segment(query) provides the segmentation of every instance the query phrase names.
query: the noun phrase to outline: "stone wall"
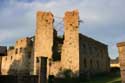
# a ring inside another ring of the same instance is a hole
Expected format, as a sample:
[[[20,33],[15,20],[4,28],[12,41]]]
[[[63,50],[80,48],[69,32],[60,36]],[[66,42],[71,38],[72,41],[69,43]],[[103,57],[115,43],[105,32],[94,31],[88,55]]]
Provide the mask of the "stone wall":
[[[18,75],[19,73],[19,75],[23,74],[21,75],[29,74],[31,70],[30,67],[30,65],[31,55],[32,57],[31,52],[33,48],[32,44],[32,40],[29,38],[25,38],[17,40],[15,45],[12,49],[8,49],[7,54],[7,56],[2,57],[2,74],[5,75]]]
[[[93,39],[88,37],[81,34],[80,34],[79,38],[80,44],[79,42],[80,50],[80,72],[81,74],[85,73],[94,74],[104,72],[108,72],[110,69],[110,65],[109,61],[110,62],[109,58],[108,53],[107,45],[101,43]]]
[[[60,40],[62,42],[57,42],[59,41],[55,36],[54,39],[54,46],[53,55],[56,55],[55,51],[60,51],[60,48],[61,48],[61,59],[56,61],[52,61],[51,63],[50,70],[50,75],[53,75],[58,76],[59,73],[64,70],[69,69],[73,72],[77,74],[79,74],[79,70],[81,74],[82,73],[86,73],[94,74],[104,72],[109,72],[110,68],[110,60],[108,54],[108,49],[107,45],[106,45],[91,38],[85,36],[81,34],[80,35],[78,31],[79,19],[78,12],[76,11],[72,11],[74,12],[67,12],[65,13],[64,22],[65,27],[64,36],[65,37]],[[61,45],[63,47],[57,47],[59,46],[57,45]],[[98,68],[98,72],[97,70]]]
[[[108,46],[95,40],[87,37],[79,33],[78,28],[79,30],[79,14],[77,10],[73,10],[75,11],[68,11],[65,13],[64,20],[64,37],[62,38],[57,38],[57,32],[55,31],[54,30],[53,24],[54,20],[53,14],[49,12],[39,12],[37,13],[37,17],[35,37],[35,42],[30,38],[24,38],[16,41],[16,43],[14,47],[10,49],[8,49],[7,56],[4,56],[2,59],[2,74],[6,75],[10,74],[17,75],[15,74],[22,75],[20,74],[24,75],[35,74],[33,75],[39,74],[39,69],[40,65],[39,64],[40,62],[39,57],[47,57],[47,68],[46,73],[47,71],[47,78],[49,74],[50,75],[55,75],[55,76],[62,71],[67,69],[70,70],[78,76],[81,73],[88,72],[90,73],[107,72],[109,71],[109,67],[110,63],[108,55]],[[98,72],[97,70],[98,68]]]
[[[55,61],[57,62],[52,62],[52,64],[50,68],[50,75],[54,75],[54,76],[58,77],[58,75],[62,70],[62,65],[60,61]]]
[[[13,64],[14,58],[13,60],[13,56],[15,56],[15,53],[14,48],[13,50],[9,50],[7,53],[7,56],[3,56],[2,59],[2,68],[1,72],[2,70],[2,75],[8,75],[10,73],[8,73],[11,68],[10,69],[12,62]],[[14,70],[14,68],[12,68],[13,70]],[[15,67],[16,69],[16,66]],[[13,71],[13,72],[14,72],[14,71]]]
[[[73,70],[71,71],[78,74],[79,72],[79,33],[78,35],[79,31],[78,32],[79,24],[79,14],[77,10],[73,10],[75,11],[68,11],[65,13],[64,20],[64,38],[61,57],[61,61],[63,69],[68,69]]]
[[[119,52],[119,59],[120,65],[121,75],[122,83],[125,83],[125,78],[124,80],[125,76],[125,42],[122,42],[117,44]]]
[[[49,60],[52,56],[52,52],[53,40],[53,23],[54,21],[53,16],[51,12],[37,12],[37,18],[36,27],[37,25],[36,29],[35,38],[34,53],[34,74],[37,74],[38,72],[38,65],[37,58],[43,56],[41,57],[46,57],[48,58],[47,61],[48,59],[47,64],[47,69],[49,69]],[[47,70],[48,73],[47,74],[50,72]]]

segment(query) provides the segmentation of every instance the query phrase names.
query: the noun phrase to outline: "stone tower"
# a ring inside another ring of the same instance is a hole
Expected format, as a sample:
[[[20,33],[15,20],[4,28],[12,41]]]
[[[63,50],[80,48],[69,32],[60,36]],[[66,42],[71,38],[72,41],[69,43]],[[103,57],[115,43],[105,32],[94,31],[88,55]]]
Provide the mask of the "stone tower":
[[[125,42],[122,42],[117,44],[119,52],[119,57],[120,67],[121,73],[122,83],[125,83]]]
[[[47,57],[49,59],[51,58],[52,54],[53,38],[53,20],[54,22],[53,16],[51,12],[38,12],[37,15],[36,30],[35,37],[34,52],[34,74],[37,74],[38,72],[37,73],[38,69],[37,70],[38,66],[37,64],[39,60],[36,59],[39,57]],[[47,67],[48,70],[48,67],[47,65]],[[48,65],[48,62],[47,64]],[[49,72],[47,71],[49,70],[46,71]]]
[[[62,67],[65,69],[69,69],[73,71],[71,72],[77,72],[78,74],[79,70],[79,34],[78,30],[79,26],[79,12],[76,10],[72,11],[68,11],[65,13],[64,20],[64,40],[63,44],[64,43],[62,48],[62,52],[61,56],[63,57],[61,57],[62,63]]]

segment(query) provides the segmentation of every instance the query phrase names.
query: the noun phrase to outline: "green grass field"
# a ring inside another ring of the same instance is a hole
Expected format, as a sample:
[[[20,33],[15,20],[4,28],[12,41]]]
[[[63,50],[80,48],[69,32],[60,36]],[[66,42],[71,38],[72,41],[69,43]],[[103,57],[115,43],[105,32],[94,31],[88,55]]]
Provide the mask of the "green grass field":
[[[121,83],[121,80],[120,75],[116,75],[112,74],[113,75],[108,74],[110,75],[98,76],[96,77],[89,80],[90,81],[84,82],[87,83]]]
[[[89,78],[85,78],[85,75],[82,79],[82,76],[80,79],[78,78],[79,79],[75,78],[69,78],[69,77],[64,79],[60,78],[62,79],[55,79],[53,83],[121,83],[120,71],[119,73],[119,71],[115,71],[115,72],[104,73],[93,76]]]

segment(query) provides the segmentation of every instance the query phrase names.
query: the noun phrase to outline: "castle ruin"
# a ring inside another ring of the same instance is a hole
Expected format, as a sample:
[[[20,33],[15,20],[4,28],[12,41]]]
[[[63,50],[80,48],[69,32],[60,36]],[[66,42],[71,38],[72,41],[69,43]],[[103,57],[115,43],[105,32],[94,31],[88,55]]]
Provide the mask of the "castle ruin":
[[[79,14],[78,10],[73,10],[75,11],[68,11],[65,13],[64,20],[64,36],[61,38],[58,37],[56,31],[53,26],[54,21],[54,17],[52,13],[50,12],[38,12],[37,15],[36,29],[35,36],[31,38],[32,37],[23,38],[19,40],[17,40],[15,46],[9,48],[7,52],[7,56],[3,56],[2,59],[2,66],[1,70],[3,75],[9,75],[9,74],[13,75],[17,74],[18,75],[36,75],[41,74],[41,72],[40,68],[44,68],[45,76],[46,78],[50,75],[59,76],[59,73],[67,69],[67,70],[71,70],[73,74],[73,76],[77,76],[82,75],[86,73],[90,75],[91,75],[103,72],[109,72],[110,68],[110,60],[108,54],[108,46],[100,42],[79,33]],[[42,58],[43,56],[46,60],[42,62]]]

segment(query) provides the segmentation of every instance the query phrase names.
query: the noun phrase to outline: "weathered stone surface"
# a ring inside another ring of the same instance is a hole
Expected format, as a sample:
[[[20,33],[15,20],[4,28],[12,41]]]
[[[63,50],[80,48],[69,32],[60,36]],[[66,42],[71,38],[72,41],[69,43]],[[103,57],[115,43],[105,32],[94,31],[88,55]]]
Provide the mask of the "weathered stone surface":
[[[51,67],[50,65],[50,69],[49,72],[50,70],[50,75],[53,75],[57,77],[59,73],[59,71],[60,73],[62,69],[62,65],[60,61],[55,61],[57,62],[52,62]]]
[[[53,75],[58,76],[58,74],[62,71],[66,69],[69,69],[74,73],[78,75],[82,73],[91,73],[108,72],[109,70],[109,66],[110,62],[109,61],[108,50],[107,45],[106,45],[95,40],[91,38],[85,36],[79,33],[78,28],[79,30],[79,14],[77,10],[73,10],[75,11],[69,11],[65,13],[64,20],[64,37],[61,38],[57,37],[57,32],[53,30],[53,24],[54,18],[51,12],[39,12],[37,13],[37,17],[35,37],[35,41],[30,38],[25,38],[18,40],[17,41],[14,47],[11,47],[7,52],[7,56],[4,56],[2,59],[2,72],[4,75],[13,74],[13,75],[18,74],[22,75],[21,74],[25,75],[25,74],[29,73],[37,75],[40,73],[38,72],[40,67],[39,62],[40,64],[39,57],[47,57],[47,71],[46,69],[47,77],[49,76],[47,75]]]
[[[51,12],[38,12],[37,15],[37,19],[36,26],[37,26],[35,35],[35,39],[34,54],[35,58],[34,59],[34,74],[36,74],[38,70],[35,68],[37,68],[36,65],[37,67],[36,58],[41,56],[50,58],[52,57],[52,53],[53,39],[53,20],[54,22],[53,16]],[[50,66],[46,65],[48,66],[47,69],[49,69],[48,67]]]
[[[119,59],[121,72],[122,83],[125,83],[125,78],[124,80],[125,76],[125,42],[122,42],[117,44],[119,52]]]
[[[107,45],[104,44],[93,39],[78,33],[78,19],[78,15],[71,13],[73,14],[67,14],[66,12],[67,16],[65,15],[64,19],[65,27],[64,35],[64,39],[62,38],[64,43],[56,43],[62,45],[63,45],[61,51],[61,60],[59,61],[52,62],[50,70],[51,75],[58,75],[62,71],[66,69],[69,69],[75,73],[77,72],[77,74],[82,73],[80,74],[87,73],[94,74],[104,72],[109,72],[110,68],[110,60],[108,54],[108,49]],[[79,13],[76,10],[77,14]],[[80,45],[79,46],[79,47],[76,46]],[[70,13],[72,12],[67,12]],[[75,28],[76,26],[77,28]],[[57,39],[56,41],[58,41]],[[78,51],[77,49],[78,47]],[[80,54],[77,54],[78,53]]]
[[[35,56],[40,56],[51,57],[52,53],[53,39],[53,15],[49,12],[38,12],[37,15],[37,24],[36,22],[37,26],[35,37],[35,46],[34,50],[35,52]]]
[[[120,66],[123,66],[124,68],[125,64],[125,42],[121,42],[123,43],[119,43],[117,44],[119,51],[119,56]]]
[[[11,74],[12,75],[23,75],[28,74],[28,76],[31,70],[30,67],[30,63],[31,57],[30,59],[31,55],[32,47],[30,44],[33,42],[29,39],[31,38],[22,38],[24,39],[17,40],[15,45],[14,48],[7,51],[7,56],[4,56],[2,59],[2,74],[5,75]]]
[[[79,12],[76,10],[72,11],[71,12],[69,11],[65,13],[64,20],[64,44],[63,44],[61,57],[62,61],[61,59],[63,69],[70,69],[74,72],[79,72],[79,34],[78,30],[79,26]]]
[[[79,42],[80,58],[79,56],[80,60],[79,58],[80,65],[79,63],[80,67],[80,73],[82,74],[86,73],[93,74],[104,72],[109,72],[110,68],[110,58],[109,60],[107,45],[106,45],[91,38],[81,34],[79,36]]]

